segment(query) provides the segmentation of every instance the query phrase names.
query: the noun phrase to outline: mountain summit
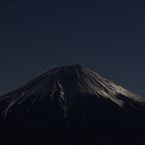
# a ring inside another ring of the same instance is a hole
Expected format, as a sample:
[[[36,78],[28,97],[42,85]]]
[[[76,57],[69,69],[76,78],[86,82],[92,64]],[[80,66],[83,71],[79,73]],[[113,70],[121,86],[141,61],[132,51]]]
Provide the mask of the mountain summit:
[[[44,127],[49,133],[47,134],[55,134],[58,130],[61,132],[65,130],[73,130],[73,132],[77,130],[85,132],[89,130],[94,132],[107,130],[112,132],[112,130],[117,131],[126,131],[130,129],[136,131],[140,130],[145,123],[145,100],[142,98],[117,85],[94,72],[78,64],[76,65],[57,67],[54,68],[45,72],[36,78],[20,88],[1,97],[0,98],[0,109],[1,117],[0,115],[1,124],[6,128],[19,128],[25,128],[25,130],[35,130],[44,131]]]

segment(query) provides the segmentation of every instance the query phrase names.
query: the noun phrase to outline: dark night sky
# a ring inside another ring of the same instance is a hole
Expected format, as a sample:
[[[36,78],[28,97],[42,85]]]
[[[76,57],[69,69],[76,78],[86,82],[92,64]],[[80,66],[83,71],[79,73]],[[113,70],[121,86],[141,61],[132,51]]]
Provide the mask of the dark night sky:
[[[106,78],[136,94],[137,94],[145,98],[145,56],[145,0],[34,0],[0,0],[0,80],[0,96],[20,87],[45,71],[55,66],[78,64],[78,63],[100,74]]]

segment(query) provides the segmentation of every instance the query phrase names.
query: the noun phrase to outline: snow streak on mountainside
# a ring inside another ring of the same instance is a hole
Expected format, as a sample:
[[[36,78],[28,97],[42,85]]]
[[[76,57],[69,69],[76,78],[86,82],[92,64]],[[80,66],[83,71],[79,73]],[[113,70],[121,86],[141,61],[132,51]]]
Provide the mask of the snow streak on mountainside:
[[[40,100],[46,100],[48,97],[48,104],[50,112],[54,106],[58,105],[63,111],[63,116],[66,117],[69,110],[72,108],[78,97],[78,95],[83,96],[87,96],[83,98],[83,116],[85,116],[87,102],[88,98],[88,94],[95,96],[98,100],[102,99],[109,100],[115,104],[121,109],[127,109],[123,106],[128,105],[134,109],[139,110],[138,106],[145,106],[145,100],[142,98],[132,93],[108,80],[96,73],[80,65],[74,65],[70,66],[56,67],[52,69],[45,72],[41,75],[27,84],[20,88],[1,97],[0,100],[0,104],[3,104],[1,108],[2,114],[5,120],[8,115],[16,110],[21,106],[24,106],[25,110],[28,115],[34,105],[39,103]],[[85,117],[83,117],[82,122],[84,121]],[[25,106],[25,102],[28,102]],[[122,97],[119,96],[124,96]],[[130,110],[125,110],[128,111]]]

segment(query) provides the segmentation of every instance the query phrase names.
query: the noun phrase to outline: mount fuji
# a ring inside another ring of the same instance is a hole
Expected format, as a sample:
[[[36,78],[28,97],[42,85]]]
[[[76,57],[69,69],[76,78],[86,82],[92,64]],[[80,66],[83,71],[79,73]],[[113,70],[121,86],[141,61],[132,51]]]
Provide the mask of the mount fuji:
[[[115,144],[125,144],[134,143],[138,144],[145,141],[145,100],[139,96],[134,94],[120,86],[115,84],[111,81],[92,71],[78,64],[76,65],[57,67],[47,71],[25,85],[1,97],[0,98],[0,133],[2,144],[8,144],[12,142],[15,144],[54,144],[104,144],[108,143]]]

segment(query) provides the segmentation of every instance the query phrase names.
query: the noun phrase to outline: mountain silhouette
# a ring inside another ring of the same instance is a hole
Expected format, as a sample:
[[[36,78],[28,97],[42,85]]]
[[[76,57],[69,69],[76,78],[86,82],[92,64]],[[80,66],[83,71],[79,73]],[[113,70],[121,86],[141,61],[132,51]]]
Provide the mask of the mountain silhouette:
[[[115,84],[109,80],[94,72],[78,64],[69,66],[56,67],[45,72],[36,78],[20,88],[5,95],[0,98],[0,117],[1,141],[5,144],[9,144],[13,142],[13,144],[64,144],[104,144],[108,143],[115,144],[125,144],[134,143],[138,144],[144,142],[145,144],[145,131],[144,133],[145,125],[145,100],[139,96],[134,94],[120,86]]]

